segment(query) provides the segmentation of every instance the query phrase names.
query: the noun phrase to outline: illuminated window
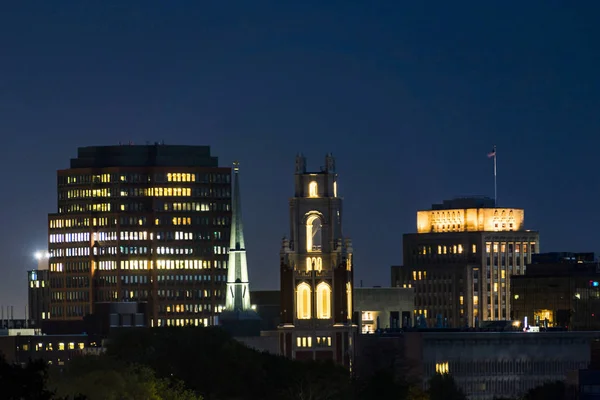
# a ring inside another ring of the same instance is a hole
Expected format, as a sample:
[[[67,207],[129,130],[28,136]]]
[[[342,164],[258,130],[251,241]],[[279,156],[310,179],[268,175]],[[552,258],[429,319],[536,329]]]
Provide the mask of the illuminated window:
[[[444,362],[440,363],[436,363],[436,373],[441,374],[448,374],[449,372],[449,367],[448,362]]]
[[[58,350],[60,351],[64,351],[65,349],[65,344],[63,343],[59,343],[58,346]]]
[[[300,283],[297,288],[297,301],[296,299],[297,317],[299,319],[311,319],[311,290],[310,286],[306,283]]]
[[[309,184],[309,197],[314,198],[318,197],[318,185],[316,181],[311,181]]]
[[[308,252],[321,251],[322,249],[322,223],[320,218],[318,215],[312,214],[307,218],[306,229],[306,236],[307,250]]]
[[[334,197],[338,197],[337,194],[337,182],[335,182],[333,183]]]
[[[297,347],[312,347],[312,337],[297,337]]]
[[[352,286],[350,282],[347,282],[346,287],[347,300],[348,308],[348,320],[352,320],[353,308],[353,300],[352,295],[353,291]]]
[[[316,291],[317,297],[317,318],[322,319],[327,319],[331,318],[331,289],[329,285],[325,282],[321,282],[317,287]]]
[[[306,260],[306,271],[312,271],[313,269],[316,271],[321,271],[322,269],[322,258],[320,257],[307,257]]]

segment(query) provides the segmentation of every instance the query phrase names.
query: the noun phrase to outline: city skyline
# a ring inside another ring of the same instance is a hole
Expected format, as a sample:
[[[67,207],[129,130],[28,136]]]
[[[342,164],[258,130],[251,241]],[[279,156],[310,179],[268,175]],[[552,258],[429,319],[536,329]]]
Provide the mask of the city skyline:
[[[19,4],[6,5],[0,20],[0,31],[7,39],[0,99],[3,165],[9,195],[0,200],[3,227],[0,304],[15,306],[15,318],[25,313],[27,271],[35,267],[34,253],[47,246],[47,214],[56,211],[56,171],[65,168],[80,146],[163,141],[167,144],[210,145],[223,167],[238,159],[244,171],[243,192],[251,289],[277,289],[280,239],[287,231],[293,157],[302,151],[312,169],[318,168],[329,151],[336,157],[345,209],[345,229],[354,239],[357,284],[389,286],[389,266],[401,263],[402,233],[416,232],[416,211],[458,195],[494,195],[493,162],[485,156],[498,145],[498,206],[524,208],[526,227],[540,232],[540,251],[598,251],[596,230],[600,217],[586,208],[587,200],[597,198],[595,150],[600,144],[597,109],[600,104],[597,51],[591,10],[523,5],[518,15],[483,4],[475,8],[400,6],[378,11],[367,6],[313,5],[277,5],[266,2],[250,7],[199,6],[189,2],[183,11],[167,5],[106,7],[90,5],[42,5],[34,12]]]

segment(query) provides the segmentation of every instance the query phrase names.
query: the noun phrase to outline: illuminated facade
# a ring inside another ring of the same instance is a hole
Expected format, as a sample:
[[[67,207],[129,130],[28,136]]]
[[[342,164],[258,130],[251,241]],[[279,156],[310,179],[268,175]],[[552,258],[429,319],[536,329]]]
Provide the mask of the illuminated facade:
[[[218,160],[210,154],[208,146],[175,146],[154,144],[143,146],[111,146],[78,148],[78,158],[71,160],[70,169],[58,171],[58,212],[49,216],[49,240],[51,299],[50,316],[52,320],[79,320],[93,311],[96,303],[129,301],[148,302],[150,323],[154,326],[215,324],[217,315],[224,307],[227,260],[227,246],[230,228],[231,168],[218,168]]]
[[[325,161],[326,165],[319,173],[306,172],[305,159],[302,155],[296,157],[295,195],[290,201],[290,240],[284,238],[280,255],[281,279],[281,323],[279,327],[280,353],[288,357],[303,360],[328,359],[352,369],[356,326],[352,324],[353,296],[353,265],[351,240],[342,236],[342,200],[337,194],[337,177],[334,157],[328,154]]]
[[[227,282],[226,307],[226,311],[246,311],[251,310],[248,271],[245,244],[241,214],[241,200],[239,182],[239,165],[236,161],[234,165],[234,189],[235,191],[233,203],[231,230],[230,240]]]
[[[483,198],[467,198],[447,201],[440,205],[434,205],[431,210],[417,212],[417,233],[403,235],[404,265],[400,267],[392,267],[392,286],[415,287],[415,302],[414,315],[423,316],[430,327],[453,327],[476,326],[479,321],[511,319],[510,299],[511,295],[510,276],[524,274],[527,264],[531,262],[532,254],[539,252],[539,232],[524,230],[524,210],[511,208],[495,208],[493,199]]]
[[[228,265],[225,309],[220,318],[221,326],[233,336],[260,336],[260,316],[251,308],[247,261],[241,209],[241,200],[239,178],[239,163],[234,162],[234,193],[232,203],[231,228]]]

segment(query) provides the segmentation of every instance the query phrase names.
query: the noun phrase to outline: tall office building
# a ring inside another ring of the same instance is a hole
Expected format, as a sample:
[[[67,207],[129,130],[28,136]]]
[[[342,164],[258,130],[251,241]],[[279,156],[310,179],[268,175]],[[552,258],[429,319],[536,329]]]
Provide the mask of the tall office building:
[[[49,215],[49,243],[51,298],[50,316],[52,320],[79,320],[93,311],[95,303],[131,301],[148,302],[150,326],[210,325],[217,323],[218,315],[224,306],[231,210],[231,169],[218,167],[218,158],[211,156],[209,146],[176,146],[157,144],[153,145],[125,145],[78,148],[78,157],[71,160],[70,168],[57,171],[58,212]]]
[[[295,194],[290,201],[290,238],[283,240],[280,256],[281,302],[281,323],[279,327],[280,352],[287,357],[304,360],[323,359],[332,360],[348,368],[352,367],[357,326],[352,324],[353,302],[353,265],[351,240],[342,234],[342,200],[337,193],[337,177],[334,157],[329,153],[320,172],[306,172],[306,159],[302,156],[296,157]]]
[[[392,286],[415,287],[415,315],[424,317],[429,326],[455,327],[474,326],[483,321],[511,319],[510,300],[510,276],[522,275],[533,254],[539,252],[539,233],[524,229],[524,209],[495,207],[493,199],[482,197],[449,200],[417,213],[417,234],[403,234],[403,266],[392,266]]]

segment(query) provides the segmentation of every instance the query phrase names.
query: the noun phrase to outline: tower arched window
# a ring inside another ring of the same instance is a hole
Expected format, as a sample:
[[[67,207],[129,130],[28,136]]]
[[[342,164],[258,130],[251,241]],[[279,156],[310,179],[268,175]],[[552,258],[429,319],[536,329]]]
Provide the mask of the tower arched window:
[[[306,260],[306,271],[308,272],[313,270],[317,271],[321,271],[322,269],[322,258],[320,257],[307,257]]]
[[[297,319],[311,319],[311,290],[310,286],[306,283],[302,283],[298,285],[296,293],[297,299],[296,303]]]
[[[316,181],[311,181],[309,184],[309,197],[314,198],[318,197],[318,185]]]
[[[331,318],[331,289],[329,285],[325,282],[321,282],[317,287],[316,291],[317,297],[317,318],[322,319],[327,319]]]
[[[348,320],[352,320],[353,308],[353,302],[352,293],[353,289],[351,283],[347,281],[346,286],[347,304],[348,316]]]
[[[321,220],[319,216],[314,214],[307,217],[306,228],[306,243],[308,252],[320,252],[322,249],[322,224]]]

